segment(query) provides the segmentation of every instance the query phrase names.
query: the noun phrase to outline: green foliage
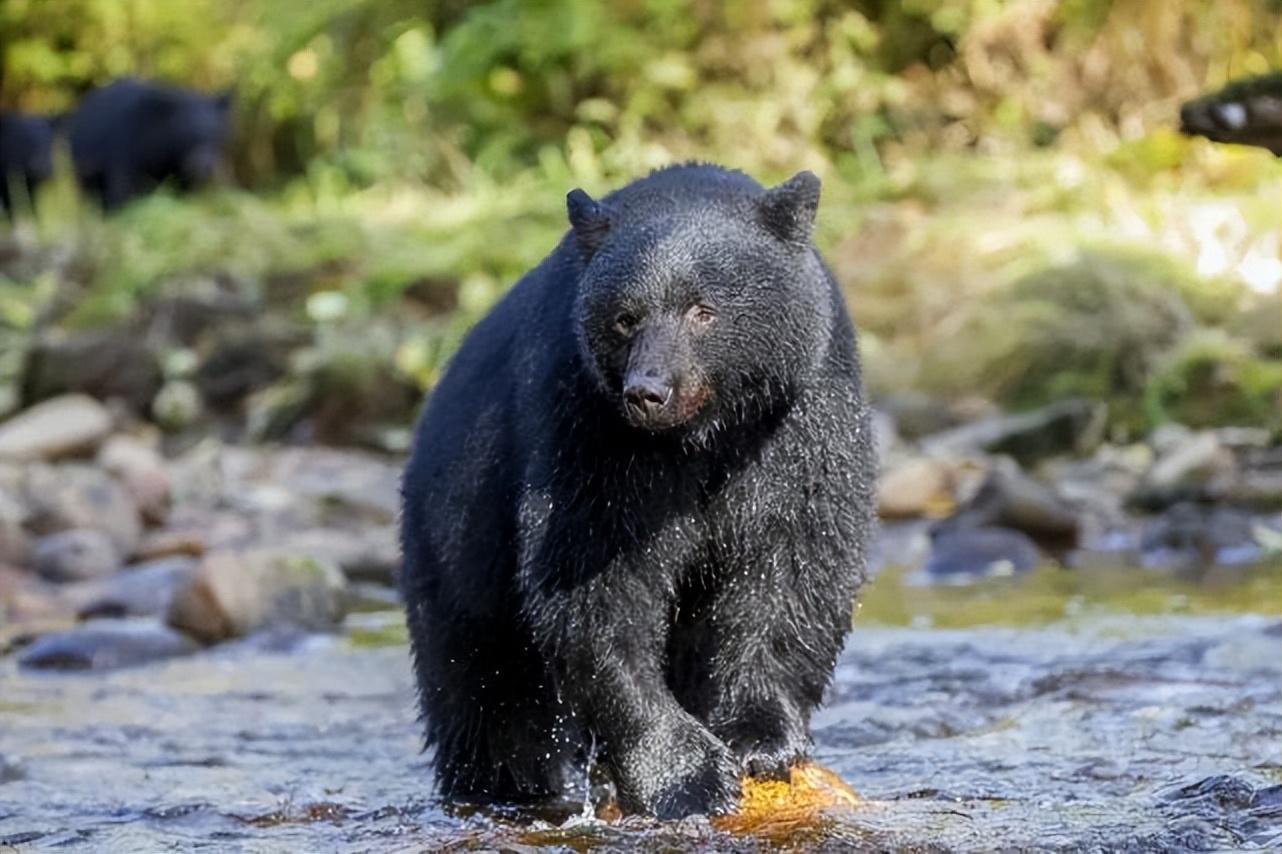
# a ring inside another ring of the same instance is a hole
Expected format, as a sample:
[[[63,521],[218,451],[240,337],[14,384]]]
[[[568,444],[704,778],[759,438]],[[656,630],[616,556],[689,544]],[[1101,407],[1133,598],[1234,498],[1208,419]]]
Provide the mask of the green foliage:
[[[1275,429],[1282,425],[1282,360],[1259,359],[1243,342],[1230,338],[1220,330],[1209,330],[1190,336],[1155,375],[1146,390],[1145,402],[1150,420],[1156,423],[1173,420],[1198,428],[1250,424],[1269,426]]]

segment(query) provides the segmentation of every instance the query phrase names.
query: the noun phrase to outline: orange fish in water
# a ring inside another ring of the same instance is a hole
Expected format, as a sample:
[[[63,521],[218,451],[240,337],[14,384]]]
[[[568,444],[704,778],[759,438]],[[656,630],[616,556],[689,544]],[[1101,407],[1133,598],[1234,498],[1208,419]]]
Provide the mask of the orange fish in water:
[[[851,808],[862,803],[859,795],[833,771],[813,762],[804,762],[792,767],[788,781],[746,778],[741,781],[742,791],[739,807],[734,813],[712,818],[712,824],[721,831],[736,834],[748,834],[770,838],[795,838],[796,834],[820,829],[831,811]]]

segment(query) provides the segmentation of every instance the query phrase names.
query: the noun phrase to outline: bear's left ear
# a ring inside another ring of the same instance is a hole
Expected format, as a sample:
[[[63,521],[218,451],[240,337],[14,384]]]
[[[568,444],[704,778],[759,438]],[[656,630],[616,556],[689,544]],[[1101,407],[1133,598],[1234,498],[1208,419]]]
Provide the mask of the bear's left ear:
[[[581,189],[574,189],[567,196],[567,213],[576,241],[586,261],[590,260],[607,237],[611,226],[610,211],[606,206],[594,200]]]
[[[819,203],[821,183],[817,176],[808,171],[801,171],[785,182],[766,191],[758,202],[763,224],[782,241],[789,243],[809,244]]]

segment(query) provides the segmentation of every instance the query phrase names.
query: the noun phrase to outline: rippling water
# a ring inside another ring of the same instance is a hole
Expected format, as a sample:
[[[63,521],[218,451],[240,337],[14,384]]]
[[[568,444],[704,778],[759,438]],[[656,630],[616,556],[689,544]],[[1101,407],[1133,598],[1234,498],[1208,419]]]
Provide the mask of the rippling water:
[[[562,825],[506,822],[490,815],[449,815],[432,800],[429,757],[419,752],[407,655],[391,615],[371,617],[347,636],[312,637],[290,646],[248,641],[168,663],[101,674],[19,673],[10,659],[0,663],[0,849],[281,851],[594,850],[688,851],[847,850],[853,846],[904,850],[1056,849],[1282,848],[1282,591],[1259,607],[1273,614],[1136,616],[1092,612],[1043,626],[940,628],[873,625],[861,616],[837,671],[829,704],[815,716],[816,756],[864,795],[863,804],[827,812],[784,838],[720,833],[701,818],[664,826],[637,819],[612,824],[578,818]]]

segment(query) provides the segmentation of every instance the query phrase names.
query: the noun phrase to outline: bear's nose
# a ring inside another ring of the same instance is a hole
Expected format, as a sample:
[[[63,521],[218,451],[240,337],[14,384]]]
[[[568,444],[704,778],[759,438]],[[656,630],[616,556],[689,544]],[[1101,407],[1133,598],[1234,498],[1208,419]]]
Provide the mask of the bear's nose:
[[[633,376],[628,379],[624,392],[625,401],[637,414],[646,417],[652,417],[665,406],[671,397],[673,389],[671,385],[657,378],[650,376]]]

